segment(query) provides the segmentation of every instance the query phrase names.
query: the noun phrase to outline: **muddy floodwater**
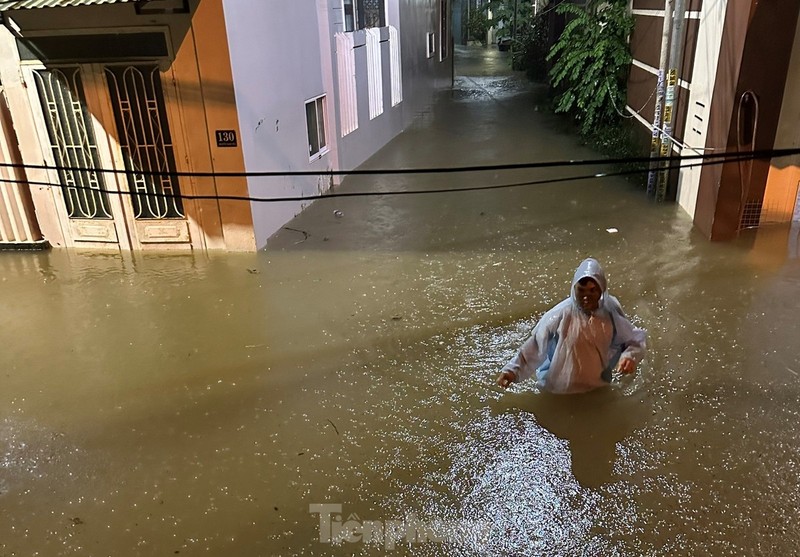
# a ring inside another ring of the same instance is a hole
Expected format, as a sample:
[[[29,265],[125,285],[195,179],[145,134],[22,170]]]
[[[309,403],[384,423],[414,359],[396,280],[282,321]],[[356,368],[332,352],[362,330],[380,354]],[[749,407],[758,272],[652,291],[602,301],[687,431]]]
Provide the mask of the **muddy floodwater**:
[[[0,556],[232,556],[413,555],[432,556],[633,555],[797,555],[800,551],[800,379],[797,230],[774,234],[779,241],[762,241],[768,231],[749,231],[733,244],[709,244],[676,205],[651,203],[639,188],[616,177],[486,191],[329,199],[316,203],[275,236],[265,251],[246,255],[129,255],[76,252],[0,253]],[[543,109],[542,91],[503,71],[496,50],[478,54],[428,113],[367,163],[372,168],[451,166],[597,157]],[[574,268],[587,255],[604,263],[611,288],[636,324],[648,330],[650,353],[636,374],[595,393],[573,396],[540,395],[524,382],[501,394],[493,381],[545,310],[567,295]],[[508,183],[585,173],[587,169],[552,169],[495,173],[353,177],[336,191],[422,190]]]

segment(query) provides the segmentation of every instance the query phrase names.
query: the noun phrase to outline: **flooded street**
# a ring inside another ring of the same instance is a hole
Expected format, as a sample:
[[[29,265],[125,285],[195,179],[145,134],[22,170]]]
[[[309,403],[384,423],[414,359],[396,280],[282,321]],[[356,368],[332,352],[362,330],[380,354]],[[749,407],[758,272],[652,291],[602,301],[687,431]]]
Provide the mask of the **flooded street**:
[[[258,254],[130,255],[67,252],[0,254],[0,556],[389,555],[457,556],[600,555],[796,555],[800,546],[800,322],[797,318],[800,260],[783,245],[756,252],[753,232],[728,245],[707,243],[675,204],[652,204],[641,190],[617,177],[473,192],[337,198],[317,202],[277,234]],[[509,72],[496,50],[461,50],[457,81],[417,123],[367,162],[370,168],[436,167],[597,158],[544,109],[544,92]],[[574,268],[588,255],[604,264],[611,288],[636,324],[648,330],[650,353],[637,375],[618,380],[609,389],[573,396],[538,395],[527,382],[501,393],[493,381],[544,311],[567,295]],[[591,172],[583,167],[463,174],[352,176],[336,192],[440,189],[521,182]],[[409,543],[407,538],[347,539],[346,527],[387,533],[403,520],[434,532],[455,532],[450,540]]]

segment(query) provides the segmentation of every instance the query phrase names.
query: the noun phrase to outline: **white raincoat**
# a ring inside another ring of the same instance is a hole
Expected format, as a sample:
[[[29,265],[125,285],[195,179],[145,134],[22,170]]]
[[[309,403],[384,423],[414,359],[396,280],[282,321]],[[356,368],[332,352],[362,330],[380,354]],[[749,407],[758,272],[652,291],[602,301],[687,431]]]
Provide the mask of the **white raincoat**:
[[[572,283],[571,295],[544,314],[533,330],[531,336],[523,345],[517,355],[508,362],[502,371],[513,371],[518,382],[528,379],[535,374],[537,387],[545,391],[556,393],[576,393],[588,391],[609,384],[613,370],[621,358],[630,358],[638,363],[646,354],[646,338],[645,331],[632,325],[625,315],[617,299],[607,292],[605,275],[600,265],[596,260],[590,258],[583,261],[576,271]],[[599,286],[602,292],[598,309],[589,315],[580,308],[575,289],[577,282],[586,277],[593,279]]]

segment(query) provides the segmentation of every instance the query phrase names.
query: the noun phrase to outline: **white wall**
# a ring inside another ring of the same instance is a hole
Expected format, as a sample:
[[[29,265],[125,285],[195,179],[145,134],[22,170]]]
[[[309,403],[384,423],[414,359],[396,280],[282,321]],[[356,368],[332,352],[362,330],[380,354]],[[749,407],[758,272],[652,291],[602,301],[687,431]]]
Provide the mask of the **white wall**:
[[[276,13],[274,3],[261,0],[223,0],[235,88],[245,166],[248,171],[353,169],[359,166],[408,126],[420,112],[431,106],[436,89],[449,85],[452,55],[440,63],[438,53],[429,59],[426,53],[426,34],[431,31],[439,33],[439,0],[387,0],[387,24],[399,30],[402,63],[403,101],[392,108],[388,42],[380,43],[383,69],[383,113],[370,121],[369,114],[366,47],[360,46],[355,49],[358,110],[358,128],[344,137],[340,134],[336,48],[335,34],[344,30],[341,0],[323,0],[281,3],[280,13]],[[258,197],[304,196],[321,193],[329,187],[329,178],[312,176],[249,178],[250,195]],[[299,202],[251,203],[257,247],[264,247],[268,238],[306,206]],[[320,159],[309,162],[304,100],[327,94],[327,134],[330,151]],[[364,44],[364,31],[356,31],[356,44]]]
[[[426,46],[427,32],[435,32],[438,46],[439,24],[439,0],[387,0],[386,24],[399,30],[402,65],[403,101],[395,107],[391,107],[390,74],[388,51],[388,43],[381,43],[384,87],[384,113],[373,120],[369,120],[365,47],[355,48],[358,98],[359,128],[337,141],[340,169],[351,169],[360,165],[409,125],[418,114],[431,106],[435,91],[450,84],[452,54],[440,63],[438,53],[427,59]],[[334,54],[332,61],[335,76],[336,68],[334,34],[343,31],[341,0],[329,0],[329,10],[331,50]],[[355,34],[357,44],[363,44],[363,31]]]
[[[440,62],[438,52],[431,58],[426,58],[426,36],[428,32],[436,32],[437,50],[439,43],[439,0],[400,0],[401,41],[403,46],[404,86],[407,102],[404,115],[408,124],[422,111],[427,109],[432,105],[435,92],[451,85],[453,48],[449,47],[449,57]]]
[[[317,4],[309,1],[281,2],[278,11],[275,3],[262,0],[223,0],[245,167],[248,172],[323,170],[333,167],[328,154],[310,163],[304,101],[324,94],[328,95],[329,124],[331,107],[335,104],[331,90],[327,90],[323,77]],[[315,176],[253,177],[248,179],[250,195],[256,197],[284,197],[318,194],[328,187],[325,180]],[[251,202],[257,247],[264,247],[267,238],[298,213],[305,206],[298,202],[264,203]],[[333,134],[328,131],[329,142]]]

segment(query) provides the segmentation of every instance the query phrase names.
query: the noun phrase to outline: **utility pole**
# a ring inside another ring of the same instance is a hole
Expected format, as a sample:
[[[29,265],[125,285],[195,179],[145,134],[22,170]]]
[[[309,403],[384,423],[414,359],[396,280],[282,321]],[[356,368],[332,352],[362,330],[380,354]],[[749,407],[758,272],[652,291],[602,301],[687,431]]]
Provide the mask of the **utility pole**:
[[[680,71],[683,54],[683,29],[685,17],[685,0],[675,0],[675,13],[669,59],[669,70],[667,74],[664,109],[663,128],[664,132],[661,144],[660,154],[664,157],[669,156],[672,151],[672,142],[673,125],[675,117],[674,112],[675,103],[679,88]],[[656,190],[656,201],[661,203],[665,199],[669,176],[669,161],[664,161],[659,175]]]
[[[655,158],[659,156],[661,144],[661,135],[662,117],[665,89],[665,76],[667,69],[669,47],[674,0],[665,0],[665,7],[663,21],[661,44],[657,82],[653,127],[651,135],[651,142],[650,159]],[[651,162],[647,184],[647,194],[650,198],[655,196],[658,164]]]

